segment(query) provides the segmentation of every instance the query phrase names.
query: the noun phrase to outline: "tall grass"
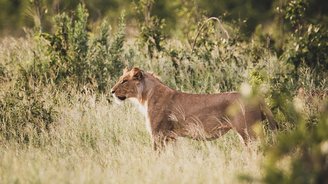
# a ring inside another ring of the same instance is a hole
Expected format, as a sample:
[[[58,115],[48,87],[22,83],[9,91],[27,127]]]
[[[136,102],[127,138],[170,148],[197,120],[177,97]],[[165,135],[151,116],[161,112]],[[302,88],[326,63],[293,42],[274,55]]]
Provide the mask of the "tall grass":
[[[0,82],[7,88],[1,88],[1,103],[0,170],[0,183],[152,183],[156,182],[171,183],[238,183],[240,174],[249,174],[258,178],[262,176],[261,163],[263,156],[259,142],[254,142],[249,149],[245,148],[237,135],[232,132],[215,141],[207,142],[200,142],[182,138],[174,145],[169,146],[165,151],[159,154],[153,151],[150,137],[146,131],[144,119],[131,104],[127,103],[122,106],[111,103],[106,94],[97,93],[87,90],[82,93],[72,85],[68,93],[61,88],[57,89],[51,85],[43,86],[34,76],[34,61],[46,61],[50,58],[44,51],[42,47],[43,42],[32,37],[21,39],[7,38],[2,41],[1,48],[1,63],[8,72],[3,76],[5,80]],[[187,84],[183,89],[192,91],[192,86],[188,78],[188,64],[186,59],[181,62],[186,64],[178,75],[182,81],[175,83],[173,76],[163,75],[164,71],[159,69],[163,66],[170,72],[175,71],[171,64],[169,56],[165,55],[158,58],[158,65],[152,64],[149,58],[138,51],[133,51],[136,55],[131,58],[131,49],[136,45],[130,45],[124,52],[129,64],[138,65],[148,70],[154,70],[162,76],[164,82],[174,87],[184,83]],[[43,128],[44,116],[39,114],[23,115],[30,112],[32,102],[40,105],[36,110],[46,110],[50,108],[54,118],[47,128]],[[195,59],[195,66],[204,69],[197,71],[199,78],[206,73],[206,69]],[[215,77],[203,82],[209,86],[213,85],[210,81],[225,77],[218,72]],[[207,88],[199,88],[196,92],[205,92]],[[14,96],[7,96],[13,94],[21,95],[23,100]],[[29,117],[42,119],[27,119]],[[3,127],[8,125],[12,127]]]
[[[235,133],[230,133],[217,141],[209,142],[200,142],[182,139],[160,154],[153,152],[149,136],[146,130],[143,117],[128,102],[124,105],[109,104],[105,97],[100,97],[98,101],[94,95],[87,96],[76,94],[72,100],[72,104],[68,103],[65,96],[58,97],[62,104],[57,107],[59,114],[58,120],[53,125],[52,129],[49,133],[45,132],[32,136],[39,143],[35,144],[32,138],[29,144],[19,144],[2,140],[0,148],[0,177],[1,183],[158,183],[239,183],[238,175],[247,173],[256,176],[261,176],[261,167],[260,163],[263,157],[259,147],[258,143],[253,143],[250,150],[245,148]]]

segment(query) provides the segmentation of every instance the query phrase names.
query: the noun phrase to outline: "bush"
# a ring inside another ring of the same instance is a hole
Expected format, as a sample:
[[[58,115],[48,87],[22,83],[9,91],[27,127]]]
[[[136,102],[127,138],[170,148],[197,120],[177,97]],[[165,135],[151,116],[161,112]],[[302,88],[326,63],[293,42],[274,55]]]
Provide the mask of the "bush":
[[[147,51],[148,56],[152,59],[155,56],[157,56],[156,52],[160,52],[163,51],[164,47],[165,35],[163,31],[165,24],[165,23],[164,19],[161,19],[155,16],[151,15],[152,8],[155,2],[154,0],[142,0],[138,2],[140,3],[135,3],[135,8],[137,12],[139,25],[141,29],[140,30],[139,40],[141,47],[145,47]]]
[[[54,101],[54,97],[50,98],[51,97],[45,95],[45,91],[42,87],[38,86],[31,87],[33,82],[29,79],[24,78],[18,80],[25,80],[20,83],[19,82],[12,88],[0,96],[0,137],[9,140],[14,140],[20,143],[37,143],[41,141],[38,136],[42,132],[49,130],[50,126],[56,118],[56,114]]]
[[[309,129],[306,122],[301,113],[298,114],[298,125],[296,129],[278,137],[278,144],[268,149],[267,151],[269,155],[266,163],[264,179],[265,183],[328,183],[328,178],[326,174],[328,171],[328,136],[327,132],[328,124],[328,108],[327,103],[320,115],[316,125]],[[289,170],[286,172],[285,168],[280,167],[278,163],[285,162],[289,159],[288,166]]]
[[[285,18],[290,24],[294,33],[292,33],[285,50],[284,54],[288,61],[292,63],[297,67],[303,64],[319,72],[323,70],[328,67],[328,29],[326,25],[323,25],[312,23],[306,17],[306,12],[308,8],[308,2],[303,0],[292,0],[287,5],[284,12]]]
[[[14,80],[9,79],[9,71],[0,65],[0,83],[6,83],[7,89],[0,94],[0,135],[5,139],[29,143],[32,141],[39,141],[38,136],[41,132],[48,131],[50,126],[56,119],[56,99],[55,95],[56,91],[68,92],[90,90],[98,92],[106,92],[114,81],[113,79],[118,76],[123,68],[122,56],[125,33],[124,17],[122,17],[118,32],[111,37],[109,24],[105,21],[96,33],[93,36],[88,30],[87,24],[88,13],[83,4],[79,5],[72,17],[68,16],[65,12],[55,17],[55,33],[37,33],[35,41],[39,50],[33,51],[33,60],[23,64],[18,63],[17,75]]]
[[[277,137],[278,141],[276,145],[272,146],[267,149],[268,156],[265,165],[265,174],[262,180],[266,183],[328,183],[328,178],[326,174],[328,171],[328,154],[327,150],[328,135],[326,131],[328,123],[327,92],[327,84],[326,79],[328,75],[327,69],[328,35],[328,30],[325,25],[318,25],[310,23],[305,16],[308,3],[302,0],[291,0],[285,9],[285,17],[294,32],[288,40],[283,54],[279,59],[287,65],[292,65],[293,70],[290,70],[288,75],[289,80],[285,82],[281,81],[277,83],[284,88],[279,88],[275,96],[276,103],[289,118],[289,122],[293,124],[292,128],[285,128],[285,132]],[[290,90],[286,86],[293,86]]]
[[[117,71],[121,71],[123,64],[121,57],[125,36],[124,31],[124,22],[122,18],[119,30],[112,39],[111,37],[109,24],[104,21],[98,33],[92,38],[88,35],[92,34],[88,30],[87,23],[88,13],[84,6],[85,5],[79,5],[72,17],[69,16],[65,13],[59,15],[55,17],[55,33],[43,33],[39,36],[46,39],[48,43],[47,50],[49,57],[49,62],[37,61],[38,69],[42,68],[43,74],[39,76],[45,84],[51,83],[58,87],[69,90],[69,87],[74,87],[81,90],[86,87],[102,92],[106,91],[110,83],[110,79],[118,76]]]

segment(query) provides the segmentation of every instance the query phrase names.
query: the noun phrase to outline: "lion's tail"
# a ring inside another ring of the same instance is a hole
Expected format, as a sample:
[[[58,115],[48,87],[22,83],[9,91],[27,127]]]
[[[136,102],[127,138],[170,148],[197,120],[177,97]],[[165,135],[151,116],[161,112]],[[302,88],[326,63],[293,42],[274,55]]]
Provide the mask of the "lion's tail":
[[[279,128],[278,124],[274,119],[273,115],[270,109],[263,103],[261,103],[261,106],[262,116],[265,116],[261,119],[266,119],[264,118],[268,119],[269,123],[269,128],[272,130],[277,130]]]

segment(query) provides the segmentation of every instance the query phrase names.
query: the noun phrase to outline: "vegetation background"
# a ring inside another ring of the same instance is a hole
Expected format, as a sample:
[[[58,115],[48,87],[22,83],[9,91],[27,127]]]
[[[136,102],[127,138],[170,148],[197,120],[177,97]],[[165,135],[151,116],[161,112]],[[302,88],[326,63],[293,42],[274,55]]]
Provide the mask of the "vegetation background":
[[[177,0],[166,1],[162,0],[28,0],[0,0],[0,183],[198,183],[328,183],[328,55],[328,2],[324,0],[245,0],[241,1]],[[156,73],[164,83],[175,89],[195,93],[210,93],[230,91],[239,91],[247,98],[253,100],[262,95],[272,110],[280,128],[277,133],[269,132],[264,123],[254,127],[260,138],[247,148],[241,144],[236,134],[232,132],[216,141],[205,142],[182,139],[160,154],[152,152],[150,138],[144,126],[144,120],[129,103],[119,106],[114,104],[108,92],[125,66],[137,66]]]

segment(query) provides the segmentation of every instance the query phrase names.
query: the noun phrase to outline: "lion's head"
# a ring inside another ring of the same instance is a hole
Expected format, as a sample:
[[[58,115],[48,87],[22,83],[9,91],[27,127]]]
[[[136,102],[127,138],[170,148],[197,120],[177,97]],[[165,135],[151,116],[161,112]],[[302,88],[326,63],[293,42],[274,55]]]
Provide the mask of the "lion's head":
[[[144,72],[138,68],[135,67],[130,70],[125,69],[123,70],[123,74],[111,90],[112,95],[113,95],[116,100],[123,101],[128,98],[140,98],[141,94],[142,94],[143,84],[142,82],[144,78]]]

